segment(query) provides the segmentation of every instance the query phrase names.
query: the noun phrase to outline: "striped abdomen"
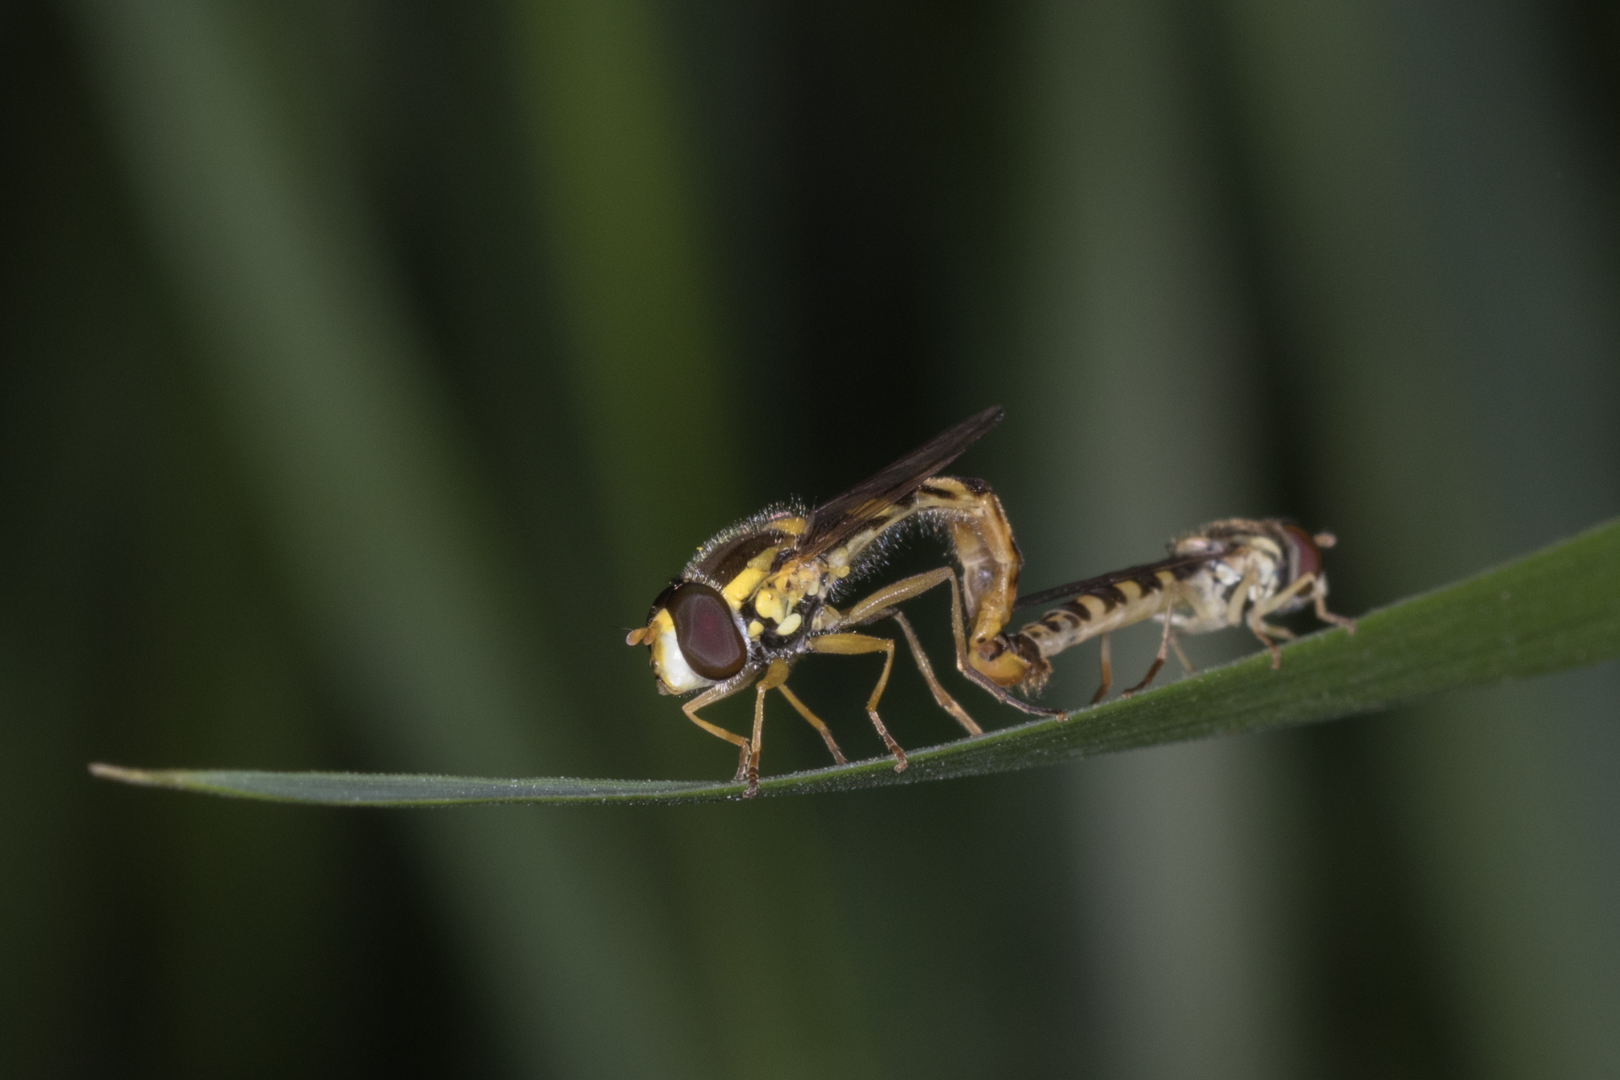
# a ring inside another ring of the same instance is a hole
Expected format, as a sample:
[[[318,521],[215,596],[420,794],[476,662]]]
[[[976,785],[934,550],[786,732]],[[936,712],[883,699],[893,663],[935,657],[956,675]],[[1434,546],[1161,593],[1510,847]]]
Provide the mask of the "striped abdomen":
[[[1052,591],[1069,597],[1066,601],[1008,636],[1008,647],[1029,663],[1029,672],[1019,688],[1030,693],[1038,691],[1051,672],[1048,658],[1088,639],[1163,614],[1181,601],[1179,585],[1208,564],[1208,558],[1173,558],[1113,573]],[[1018,606],[1030,606],[1058,598],[1049,594],[1036,594],[1020,600]]]

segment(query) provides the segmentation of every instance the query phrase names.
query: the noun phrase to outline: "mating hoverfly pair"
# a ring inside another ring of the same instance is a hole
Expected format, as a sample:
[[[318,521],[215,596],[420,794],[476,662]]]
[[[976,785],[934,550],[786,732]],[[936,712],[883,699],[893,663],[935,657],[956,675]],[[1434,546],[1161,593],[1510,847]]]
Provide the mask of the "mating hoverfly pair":
[[[1354,622],[1328,611],[1320,551],[1335,540],[1277,519],[1219,521],[1171,542],[1169,558],[1018,598],[1017,587],[1022,558],[999,500],[982,480],[936,475],[1002,419],[994,406],[953,427],[849,491],[810,510],[794,505],[769,509],[720,533],[702,546],[677,579],[654,600],[646,625],[628,632],[627,645],[648,645],[660,693],[680,695],[700,691],[681,708],[694,725],[740,748],[736,779],[757,795],[765,696],[775,689],[822,737],[837,764],[847,763],[829,728],[785,685],[792,665],[805,654],[884,654],[883,668],[865,710],[901,772],[908,762],[876,711],[895,659],[895,640],[859,632],[882,619],[896,622],[936,702],[972,736],[983,731],[941,685],[899,605],[945,583],[950,589],[956,666],[962,674],[1008,705],[1035,715],[1060,718],[1065,713],[1033,706],[1011,692],[1035,695],[1050,675],[1049,657],[1093,637],[1101,637],[1102,683],[1092,701],[1100,701],[1110,687],[1109,632],[1151,618],[1164,623],[1160,648],[1151,669],[1125,696],[1148,686],[1172,649],[1190,670],[1174,635],[1246,625],[1280,663],[1276,642],[1294,635],[1265,619],[1313,604],[1318,618],[1354,630]],[[947,566],[885,585],[845,609],[833,606],[906,524],[915,521],[945,527],[961,573]],[[752,735],[745,737],[700,718],[698,711],[752,685],[756,688]],[[1005,631],[1015,609],[1061,603],[1013,634]]]

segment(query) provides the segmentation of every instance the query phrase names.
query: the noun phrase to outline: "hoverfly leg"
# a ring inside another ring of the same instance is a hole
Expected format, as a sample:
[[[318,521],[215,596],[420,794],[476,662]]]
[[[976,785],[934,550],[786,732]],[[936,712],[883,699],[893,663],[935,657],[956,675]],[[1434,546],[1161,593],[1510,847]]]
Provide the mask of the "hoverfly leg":
[[[759,764],[762,747],[762,740],[765,698],[767,691],[766,685],[762,682],[756,688],[756,700],[750,748],[746,758],[746,776],[747,788],[744,794],[745,799],[757,796],[759,788]]]
[[[894,610],[892,616],[902,629],[913,657],[937,704],[957,720],[970,736],[982,735],[982,729],[948,693],[939,682],[909,622],[901,612]]]
[[[1089,705],[1094,706],[1103,700],[1110,688],[1112,682],[1110,634],[1105,633],[1100,636],[1100,684]]]
[[[697,710],[730,696],[746,687],[752,679],[746,679],[737,684],[713,687],[682,705],[682,710],[689,720],[707,732],[740,747],[738,768],[732,782],[741,783],[747,779],[748,767],[753,751],[752,745],[749,739],[704,720],[696,715]],[[744,794],[752,795],[752,790]]]
[[[1164,628],[1159,649],[1153,663],[1144,678],[1137,684],[1123,691],[1120,697],[1128,698],[1149,685],[1166,662],[1173,637],[1169,599],[1167,593],[1167,600],[1161,616],[1164,621]]]
[[[1258,609],[1253,609],[1247,623],[1252,632],[1265,646],[1271,655],[1271,670],[1279,670],[1281,663],[1281,653],[1276,643],[1277,640],[1287,640],[1294,637],[1293,633],[1285,628],[1265,623],[1259,615]]]
[[[765,696],[771,689],[782,689],[789,673],[789,666],[785,660],[779,658],[771,661],[764,677],[757,685],[752,736],[746,755],[745,779],[748,785],[743,797],[750,798],[757,796],[759,789],[759,768],[762,746]]]
[[[1170,644],[1172,649],[1177,657],[1185,672],[1189,675],[1197,675],[1197,669],[1190,662],[1180,644],[1179,639],[1172,635],[1170,639]]]
[[[1357,625],[1354,619],[1336,614],[1327,610],[1325,604],[1325,595],[1318,591],[1314,599],[1314,606],[1317,617],[1322,621],[1345,628],[1350,635],[1356,632]]]
[[[869,717],[877,732],[895,759],[895,772],[904,771],[908,763],[904,752],[887,730],[877,711],[877,705],[886,687],[894,656],[894,642],[890,639],[877,638],[862,634],[845,632],[810,638],[809,646],[812,651],[836,655],[858,655],[881,652],[885,654],[883,670],[866,706]]]
[[[847,765],[848,761],[842,753],[827,725],[817,716],[784,684],[777,687],[794,709],[817,730],[833,757],[836,765]]]
[[[951,587],[952,607],[952,627],[956,650],[956,663],[960,674],[979,685],[997,699],[1026,713],[1047,718],[1064,718],[1066,713],[1029,704],[995,683],[970,665],[961,594],[954,572],[948,579]]]
[[[849,609],[839,621],[839,625],[850,626],[862,625],[890,615],[890,611],[895,605],[920,595],[946,581],[954,581],[954,572],[948,567],[942,567],[932,571],[921,573],[886,586],[871,594]]]
[[[965,640],[961,628],[960,607],[954,571],[947,566],[892,583],[856,604],[837,625],[860,625],[890,616],[900,623],[912,654],[937,704],[957,720],[970,735],[982,735],[982,729],[948,693],[939,682],[909,622],[894,606],[949,581],[952,587],[953,603],[953,624],[961,656],[965,656]]]
[[[1308,589],[1314,589],[1316,577],[1308,574],[1296,579],[1286,588],[1251,608],[1246,621],[1252,631],[1267,648],[1271,655],[1273,671],[1280,668],[1281,654],[1276,644],[1276,640],[1292,640],[1295,636],[1291,630],[1264,622],[1264,616],[1281,607]]]

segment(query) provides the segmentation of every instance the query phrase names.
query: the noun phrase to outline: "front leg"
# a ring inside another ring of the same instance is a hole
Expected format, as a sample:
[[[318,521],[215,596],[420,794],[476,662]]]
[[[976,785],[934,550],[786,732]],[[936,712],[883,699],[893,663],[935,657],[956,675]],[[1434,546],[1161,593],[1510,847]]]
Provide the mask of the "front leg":
[[[693,723],[712,735],[738,746],[740,750],[738,767],[733,781],[740,783],[746,781],[751,754],[751,744],[748,739],[704,720],[696,715],[698,710],[733,695],[751,684],[758,674],[756,670],[752,672],[745,672],[743,677],[709,689],[682,705],[682,711]]]
[[[757,796],[759,789],[759,762],[761,756],[765,697],[769,690],[781,688],[789,673],[788,663],[782,659],[774,659],[770,663],[765,676],[756,686],[756,701],[751,746],[747,755],[746,780],[748,786],[743,797],[750,798]]]

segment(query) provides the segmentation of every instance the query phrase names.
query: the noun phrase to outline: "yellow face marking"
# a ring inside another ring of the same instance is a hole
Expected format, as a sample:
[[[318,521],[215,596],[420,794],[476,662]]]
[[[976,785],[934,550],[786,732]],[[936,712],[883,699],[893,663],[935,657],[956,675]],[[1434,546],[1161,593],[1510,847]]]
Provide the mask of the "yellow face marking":
[[[787,616],[785,620],[780,621],[776,629],[776,633],[780,636],[786,637],[798,629],[802,621],[801,616],[797,611]]]
[[[751,639],[758,639],[762,634],[764,627],[760,620],[756,619],[749,622],[747,629],[748,635]]]
[[[650,640],[653,669],[665,690],[671,693],[685,693],[706,683],[692,671],[682,655],[676,642],[673,621],[667,610],[660,609],[642,636]]]

